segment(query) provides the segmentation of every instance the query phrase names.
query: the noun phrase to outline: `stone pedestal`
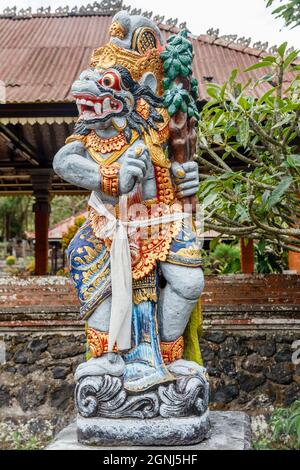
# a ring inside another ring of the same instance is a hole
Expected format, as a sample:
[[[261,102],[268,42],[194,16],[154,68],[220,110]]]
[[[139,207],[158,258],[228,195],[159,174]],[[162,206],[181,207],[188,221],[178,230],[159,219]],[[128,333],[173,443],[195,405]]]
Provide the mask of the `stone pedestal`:
[[[125,445],[129,446],[180,445],[195,444],[201,442],[207,435],[210,427],[208,406],[209,400],[209,385],[206,370],[195,363],[181,360],[169,365],[170,377],[174,377],[171,383],[163,383],[148,391],[133,394],[127,390],[122,377],[115,377],[110,375],[79,377],[83,370],[90,374],[94,366],[92,362],[78,368],[76,375],[78,379],[75,395],[76,406],[78,411],[77,428],[78,442],[90,445],[116,446]]]
[[[163,418],[147,419],[143,420],[131,419],[86,419],[79,417],[77,420],[77,433],[78,441],[83,444],[97,446],[110,446],[114,447],[125,446],[159,446],[186,445],[197,444],[205,439],[210,428],[209,412],[207,411],[202,417],[173,418],[167,419]]]
[[[157,432],[157,436],[156,444],[152,446],[129,446],[119,444],[114,446],[102,443],[97,446],[89,446],[79,443],[77,437],[77,422],[73,423],[60,432],[53,442],[45,450],[99,450],[107,451],[122,450],[166,450],[164,451],[173,450],[193,451],[208,450],[246,450],[250,449],[251,443],[251,430],[250,419],[245,413],[239,412],[210,412],[210,430],[206,438],[200,444],[192,445],[192,442],[183,442],[176,446],[164,446],[159,438],[159,433]],[[181,420],[174,420],[179,422]]]

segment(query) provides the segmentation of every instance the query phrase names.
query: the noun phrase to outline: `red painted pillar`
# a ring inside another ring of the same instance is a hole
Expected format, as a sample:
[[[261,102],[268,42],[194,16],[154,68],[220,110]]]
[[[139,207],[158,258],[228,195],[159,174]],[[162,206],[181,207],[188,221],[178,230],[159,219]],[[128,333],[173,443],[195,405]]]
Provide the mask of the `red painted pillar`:
[[[288,258],[289,270],[292,271],[297,272],[295,273],[300,274],[300,253],[296,252],[289,251],[288,254]]]
[[[52,172],[48,170],[41,170],[32,175],[33,190],[35,199],[33,210],[35,214],[35,274],[40,276],[48,274],[48,252],[49,248],[48,241],[49,221],[50,209],[50,193]]]
[[[240,241],[240,250],[241,256],[240,254],[241,264],[241,270],[243,274],[253,274],[254,272],[254,244],[253,240],[245,239],[243,237]]]

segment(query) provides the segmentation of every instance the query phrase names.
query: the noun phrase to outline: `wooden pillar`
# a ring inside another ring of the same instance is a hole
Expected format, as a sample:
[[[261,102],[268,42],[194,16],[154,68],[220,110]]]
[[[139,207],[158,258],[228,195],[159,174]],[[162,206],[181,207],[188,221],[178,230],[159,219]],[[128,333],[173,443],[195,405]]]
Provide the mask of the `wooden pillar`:
[[[292,271],[297,272],[295,273],[300,274],[300,253],[296,252],[289,251],[288,254],[288,260],[289,270]]]
[[[243,237],[240,241],[240,250],[241,256],[240,254],[241,264],[241,270],[243,274],[253,274],[254,272],[254,244],[253,240],[245,239]]]
[[[35,274],[40,276],[48,274],[48,252],[49,248],[48,243],[49,219],[50,211],[50,193],[52,174],[51,170],[37,170],[37,172],[31,175],[32,178],[33,190],[35,201],[33,208],[35,215]]]

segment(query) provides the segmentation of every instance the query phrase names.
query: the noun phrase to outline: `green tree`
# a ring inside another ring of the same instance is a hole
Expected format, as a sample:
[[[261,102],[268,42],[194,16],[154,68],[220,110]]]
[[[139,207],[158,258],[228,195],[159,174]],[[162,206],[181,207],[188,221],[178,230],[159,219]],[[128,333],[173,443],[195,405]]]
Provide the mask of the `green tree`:
[[[19,197],[0,197],[0,239],[6,241],[15,237],[20,238],[24,238],[24,231],[32,229],[32,223],[33,219],[32,214],[32,209],[33,199],[27,196],[21,196]]]
[[[86,209],[87,204],[87,200],[86,196],[55,196],[51,201],[50,226],[54,226],[62,221],[67,218],[75,215]]]
[[[282,18],[285,22],[285,26],[288,27],[294,28],[300,25],[300,0],[280,0],[280,3],[284,3],[271,12],[278,18]],[[273,6],[276,0],[266,0],[267,4],[267,7]]]
[[[199,128],[198,161],[205,168],[200,172],[201,182],[199,195],[204,207],[206,223],[206,228],[230,235],[251,239],[264,240],[285,249],[300,252],[300,230],[299,226],[300,210],[300,158],[299,151],[300,85],[299,66],[293,65],[298,51],[287,54],[287,43],[279,47],[276,55],[264,57],[257,63],[244,72],[247,78],[247,71],[262,68],[263,77],[255,83],[249,80],[243,85],[237,81],[238,70],[234,70],[228,81],[223,86],[211,84],[206,88],[211,98],[200,114]],[[259,85],[267,90],[258,100],[253,97]],[[290,83],[291,73],[295,80]]]

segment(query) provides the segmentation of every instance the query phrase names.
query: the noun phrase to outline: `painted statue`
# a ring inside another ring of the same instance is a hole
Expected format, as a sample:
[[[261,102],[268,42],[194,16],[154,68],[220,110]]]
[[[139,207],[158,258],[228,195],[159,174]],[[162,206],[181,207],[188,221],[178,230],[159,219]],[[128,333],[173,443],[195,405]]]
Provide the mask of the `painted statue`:
[[[54,171],[66,181],[90,191],[88,219],[72,240],[68,249],[69,270],[79,296],[81,317],[86,321],[87,361],[76,370],[79,440],[88,443],[154,444],[161,442],[160,430],[156,428],[156,439],[150,421],[157,417],[163,427],[171,417],[198,419],[199,426],[179,440],[189,439],[189,443],[203,439],[207,426],[208,384],[201,360],[197,333],[200,321],[199,300],[204,284],[201,266],[201,253],[193,218],[185,208],[193,208],[199,182],[197,165],[193,160],[196,146],[197,98],[197,82],[192,76],[192,46],[185,32],[171,37],[165,46],[159,27],[145,17],[131,16],[126,12],[120,12],[113,18],[109,43],[94,51],[90,66],[71,87],[79,112],[79,118],[73,133],[54,159]],[[135,420],[134,430],[140,420],[150,423],[149,433],[132,431],[112,438],[104,423],[112,419],[119,420],[121,425],[131,419]],[[163,438],[167,444],[178,442],[167,435]],[[205,425],[199,420],[206,412]]]

